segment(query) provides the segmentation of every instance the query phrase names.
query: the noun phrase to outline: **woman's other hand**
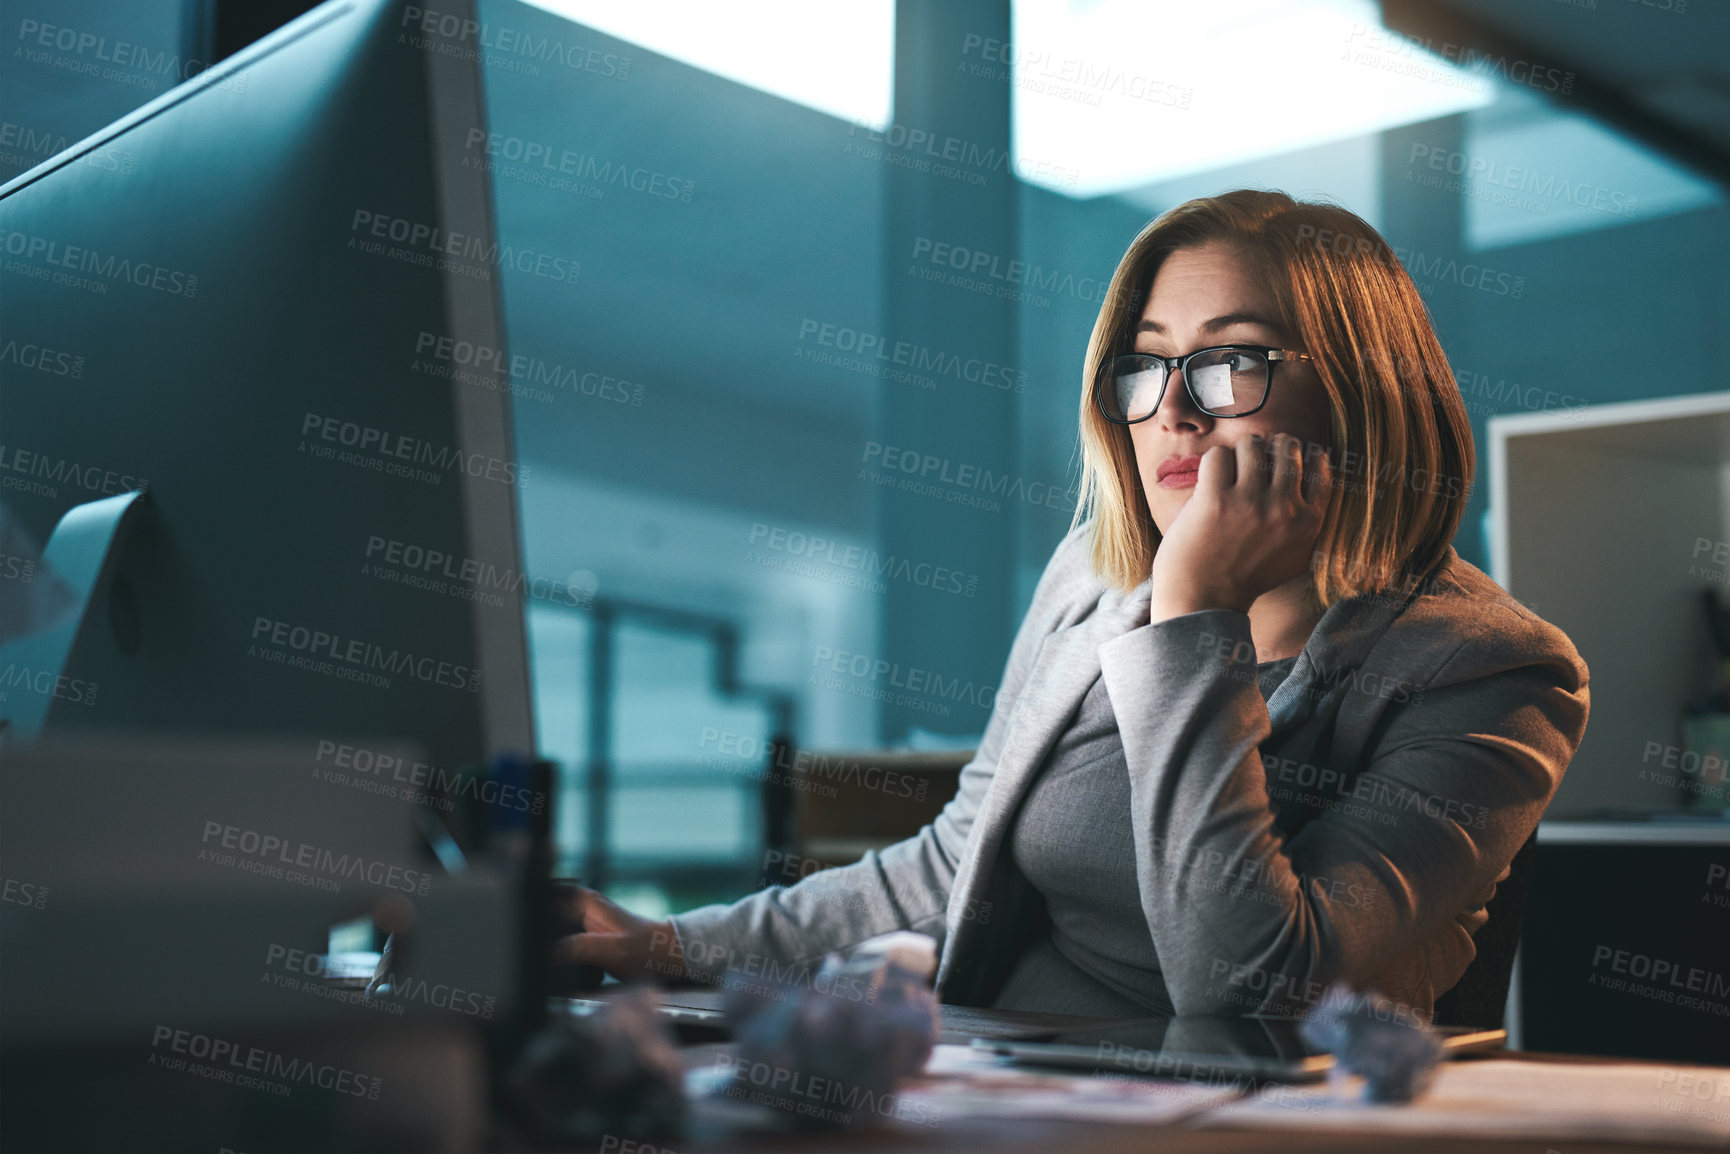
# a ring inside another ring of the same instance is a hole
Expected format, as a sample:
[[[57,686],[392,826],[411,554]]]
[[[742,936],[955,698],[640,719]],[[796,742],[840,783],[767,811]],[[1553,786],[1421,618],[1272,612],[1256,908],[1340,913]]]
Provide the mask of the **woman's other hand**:
[[[597,892],[571,882],[555,882],[554,913],[563,930],[573,930],[554,940],[553,959],[556,966],[569,967],[584,965],[598,967],[621,981],[647,977],[666,982],[690,980],[671,921],[647,919],[634,914]]]

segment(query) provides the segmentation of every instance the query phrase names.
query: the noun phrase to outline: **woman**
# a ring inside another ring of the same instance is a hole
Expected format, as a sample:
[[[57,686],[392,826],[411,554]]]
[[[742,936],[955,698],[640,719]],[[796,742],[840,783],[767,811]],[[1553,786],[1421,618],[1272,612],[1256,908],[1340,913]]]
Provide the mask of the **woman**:
[[[1334,980],[1376,988],[1426,1016],[1470,963],[1487,902],[1544,810],[1585,730],[1588,670],[1564,634],[1515,601],[1451,548],[1476,464],[1463,401],[1415,286],[1379,235],[1347,210],[1243,189],[1177,206],[1147,227],[1121,260],[1087,349],[1080,420],[1086,475],[1076,523],[1051,558],[1013,645],[988,729],[953,801],[921,832],[855,864],[658,923],[636,918],[587,890],[567,893],[576,933],[560,942],[561,956],[625,976],[801,973],[831,951],[893,929],[919,930],[942,940],[937,990],[945,1002],[1107,1016],[1303,1010]]]

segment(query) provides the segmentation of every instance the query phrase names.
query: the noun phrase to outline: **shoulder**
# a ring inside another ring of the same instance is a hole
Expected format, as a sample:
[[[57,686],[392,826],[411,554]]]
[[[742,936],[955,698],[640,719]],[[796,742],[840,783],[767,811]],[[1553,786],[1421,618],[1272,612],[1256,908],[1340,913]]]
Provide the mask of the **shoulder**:
[[[1057,544],[1047,564],[1046,576],[1063,580],[1090,579],[1103,588],[1105,583],[1094,576],[1092,566],[1092,553],[1094,518],[1089,518],[1072,527]]]
[[[1542,667],[1548,680],[1570,693],[1586,686],[1589,669],[1566,634],[1519,601],[1451,547],[1445,560],[1416,590],[1376,646],[1376,656],[1395,658],[1425,678],[1425,688],[1437,688],[1516,669]]]
[[[1092,556],[1094,520],[1090,518],[1071,528],[1058,543],[1046,565],[1034,594],[1032,606],[1090,606],[1097,603],[1108,590],[1107,583],[1095,573]]]
[[[1096,575],[1092,564],[1093,522],[1088,519],[1070,529],[1055,546],[1045,565],[1024,616],[1019,637],[1037,637],[1074,625],[1092,613],[1101,603],[1103,598],[1115,596],[1105,581]]]

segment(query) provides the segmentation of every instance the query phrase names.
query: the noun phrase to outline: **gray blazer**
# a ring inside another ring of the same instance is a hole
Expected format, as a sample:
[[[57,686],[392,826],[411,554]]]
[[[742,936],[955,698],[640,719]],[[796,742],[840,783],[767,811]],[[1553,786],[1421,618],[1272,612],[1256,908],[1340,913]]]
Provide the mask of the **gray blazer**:
[[[928,827],[856,863],[671,919],[690,971],[725,981],[808,977],[826,953],[899,928],[939,939],[938,995],[949,1004],[988,1005],[1041,919],[1040,901],[1005,850],[1021,797],[1094,681],[1104,674],[1129,768],[1140,902],[1173,1007],[1183,1014],[1302,1010],[1334,979],[1375,988],[1426,1015],[1469,965],[1486,904],[1546,807],[1584,733],[1589,707],[1588,670],[1569,640],[1450,549],[1443,566],[1411,595],[1369,595],[1329,606],[1285,681],[1263,702],[1247,614],[1211,609],[1149,624],[1149,582],[1124,595],[1091,572],[1087,522],[1071,531],[1053,553],[1012,646],[991,718],[955,797]]]

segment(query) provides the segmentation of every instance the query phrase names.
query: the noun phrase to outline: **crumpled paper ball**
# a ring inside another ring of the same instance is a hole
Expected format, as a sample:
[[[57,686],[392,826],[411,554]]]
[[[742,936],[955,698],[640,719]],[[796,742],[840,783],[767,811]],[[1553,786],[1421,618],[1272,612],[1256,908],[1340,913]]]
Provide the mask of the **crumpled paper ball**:
[[[728,989],[725,1007],[737,1041],[731,1082],[723,1092],[734,1099],[765,1105],[788,1114],[800,1127],[836,1130],[896,1115],[895,1089],[900,1081],[923,1070],[942,1026],[938,1003],[929,983],[936,966],[935,942],[925,935],[901,932],[863,942],[846,958],[831,952],[814,975],[793,974],[791,980],[736,983]]]
[[[684,1068],[673,1033],[657,1009],[658,998],[650,986],[623,989],[618,997],[588,1017],[558,1016],[528,1042],[509,1073],[507,1089],[517,1121],[534,1137],[543,1141],[592,1143],[607,1134],[646,1137],[679,1134],[685,1121]]]
[[[1334,1078],[1357,1074],[1365,1079],[1363,1099],[1372,1102],[1409,1102],[1424,1092],[1432,1081],[1443,1050],[1440,1036],[1407,1007],[1372,991],[1354,992],[1340,982],[1330,987],[1317,1007],[1299,1026],[1303,1040],[1335,1056]]]

